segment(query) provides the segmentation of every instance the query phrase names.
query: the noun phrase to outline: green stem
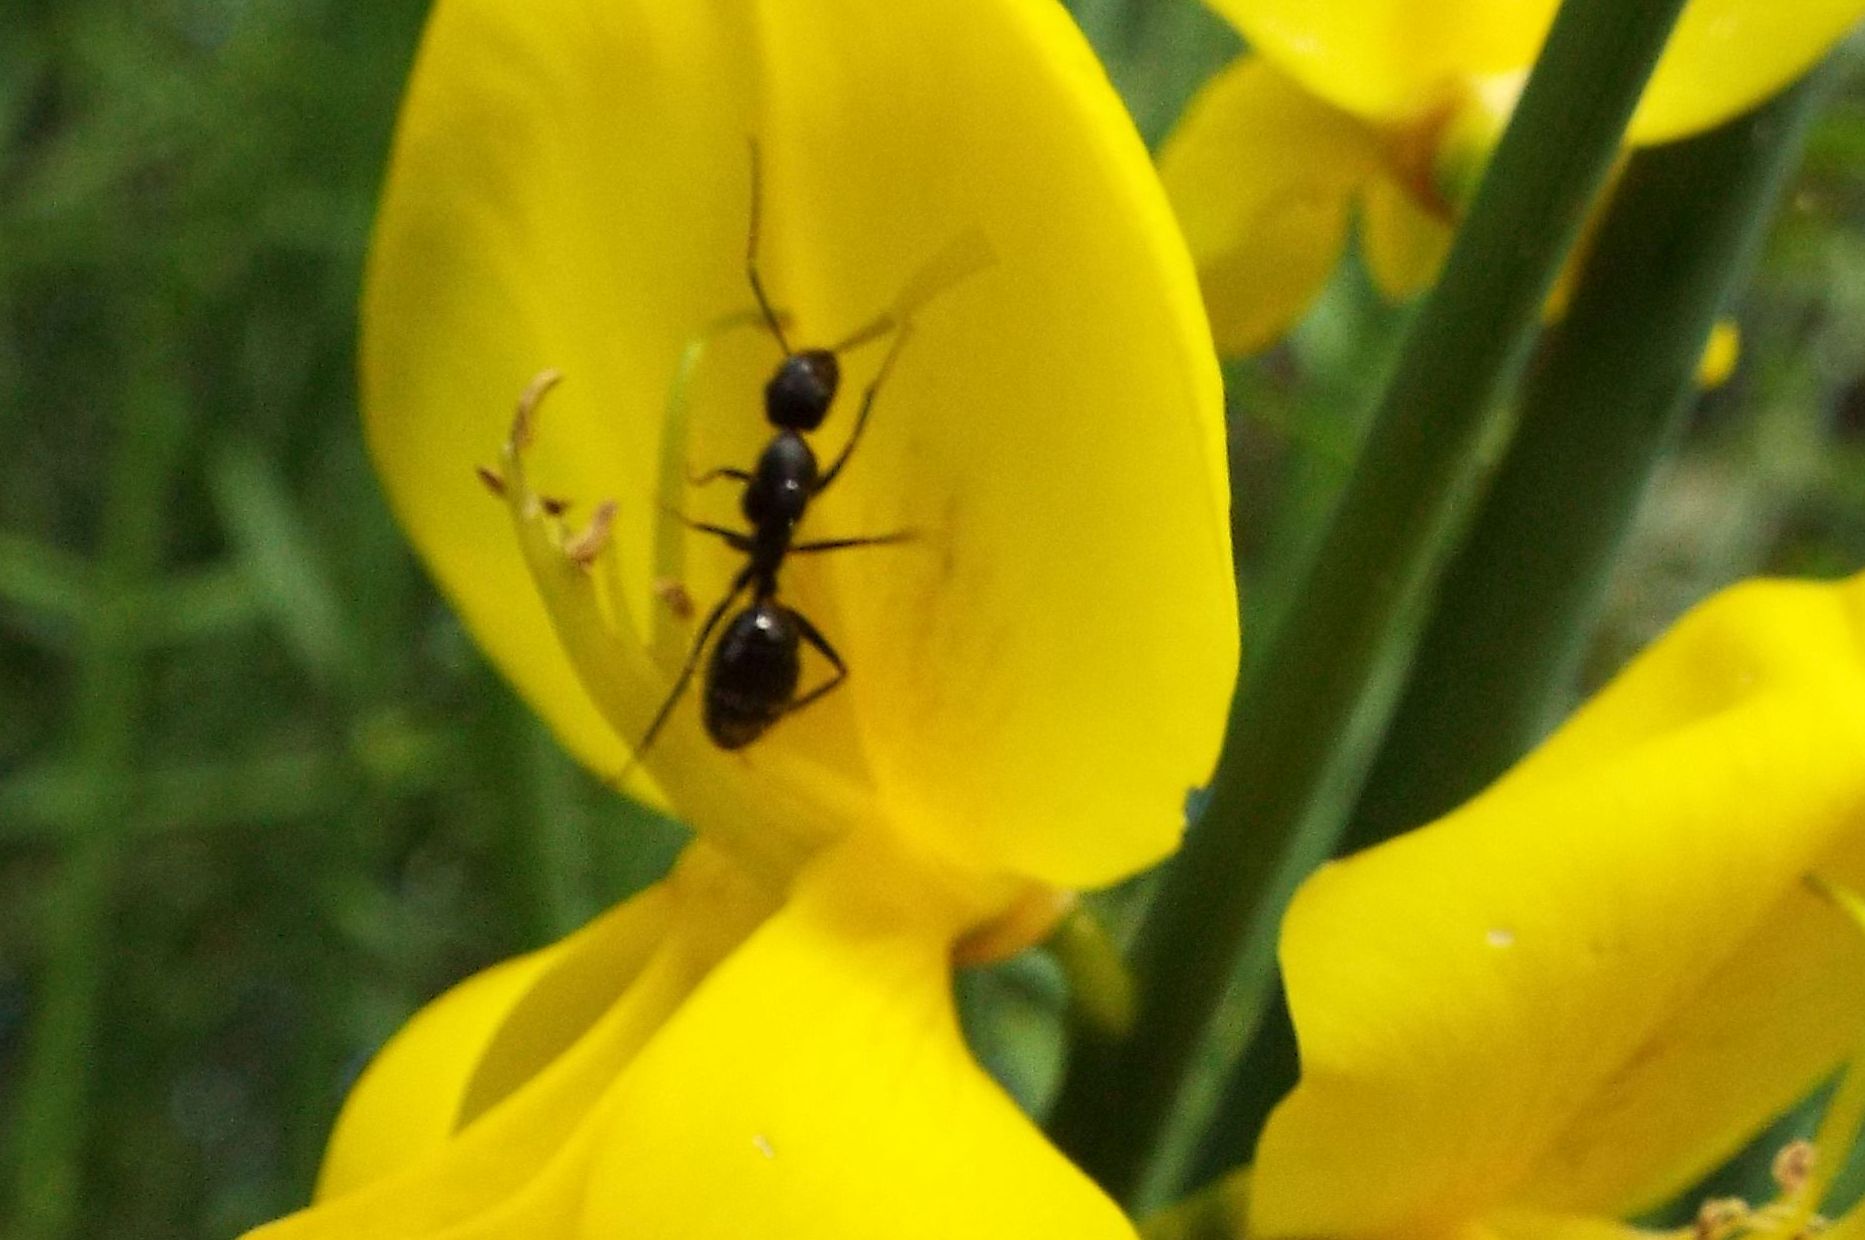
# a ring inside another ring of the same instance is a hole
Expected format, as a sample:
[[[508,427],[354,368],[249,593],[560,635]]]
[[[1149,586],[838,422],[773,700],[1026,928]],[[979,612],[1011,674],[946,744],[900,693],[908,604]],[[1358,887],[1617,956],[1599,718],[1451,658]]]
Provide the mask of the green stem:
[[[1567,316],[1526,384],[1518,428],[1474,521],[1469,539],[1447,573],[1398,710],[1354,816],[1348,839],[1359,847],[1443,814],[1490,782],[1539,740],[1569,688],[1604,600],[1608,577],[1656,467],[1666,454],[1693,400],[1695,369],[1708,332],[1758,250],[1832,77],[1820,73],[1755,112],[1692,140],[1642,152],[1628,166],[1600,226]]]
[[[1134,982],[1112,938],[1089,910],[1079,907],[1070,911],[1057,925],[1043,945],[1067,978],[1071,1020],[1107,1036],[1123,1036],[1131,1028],[1134,1012]]]
[[[152,585],[136,605],[136,627],[146,649],[207,639],[251,624],[264,616],[264,602],[253,588],[248,571],[229,565],[216,565],[179,575]]]
[[[145,382],[132,388],[114,455],[111,483],[103,516],[94,606],[88,611],[80,658],[74,740],[78,766],[86,773],[87,829],[71,843],[47,901],[46,951],[30,1037],[14,1107],[14,1218],[7,1234],[17,1240],[53,1240],[70,1235],[80,1215],[93,1083],[102,1051],[102,1012],[115,878],[122,858],[122,827],[135,809],[132,768],[144,680],[129,604],[153,581],[162,552],[163,511],[187,413],[183,398],[162,384]],[[141,338],[168,339],[152,331]]]
[[[319,551],[274,465],[253,446],[233,443],[220,450],[209,476],[220,520],[253,592],[255,603],[266,608],[289,646],[322,685],[356,697],[365,679],[360,664],[359,648]]]
[[[266,756],[242,761],[181,766],[139,775],[133,814],[119,822],[119,833],[141,840],[181,830],[197,837],[225,829],[252,830],[287,822],[310,820],[333,812],[341,800],[332,790],[343,765],[334,757],[320,752],[309,751]],[[40,846],[83,839],[95,828],[94,770],[72,761],[27,769],[0,780],[0,847]]]
[[[1273,920],[1295,880],[1333,848],[1338,824],[1311,813],[1323,797],[1352,789],[1369,754],[1358,752],[1385,722],[1395,687],[1381,674],[1414,636],[1422,597],[1440,569],[1450,528],[1478,474],[1484,445],[1506,426],[1499,405],[1532,343],[1542,303],[1617,152],[1620,136],[1683,0],[1567,0],[1450,254],[1441,281],[1420,310],[1313,568],[1254,677],[1239,696],[1207,803],[1163,885],[1135,948],[1141,1000],[1134,1035],[1123,1041],[1083,1038],[1076,1044],[1052,1125],[1060,1144],[1116,1196],[1132,1199],[1142,1187],[1194,1061],[1226,1061],[1205,1051],[1206,1030],[1235,978],[1241,985],[1240,1021],[1226,1022],[1227,1040],[1253,1021],[1270,968]]]
[[[58,550],[18,535],[0,531],[0,602],[41,615],[62,625],[81,626],[93,602],[89,568]]]
[[[1249,1188],[1247,1172],[1206,1186],[1197,1193],[1143,1220],[1139,1230],[1143,1240],[1248,1240]]]
[[[1605,581],[1647,481],[1690,404],[1697,356],[1709,327],[1759,245],[1833,77],[1806,81],[1768,105],[1698,139],[1640,153],[1630,161],[1600,225],[1569,315],[1527,383],[1518,429],[1443,585],[1400,703],[1343,844],[1362,847],[1449,810],[1527,749],[1556,697],[1570,684],[1579,642],[1597,616]],[[1279,1010],[1260,1029],[1234,1070],[1188,1182],[1196,1183],[1245,1157],[1271,1104],[1294,1083],[1298,1062],[1286,1011]]]

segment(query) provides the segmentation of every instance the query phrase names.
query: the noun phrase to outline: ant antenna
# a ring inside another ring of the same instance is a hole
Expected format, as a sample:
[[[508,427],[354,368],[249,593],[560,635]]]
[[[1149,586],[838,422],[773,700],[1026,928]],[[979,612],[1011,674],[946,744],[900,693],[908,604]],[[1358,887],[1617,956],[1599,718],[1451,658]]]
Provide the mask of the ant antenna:
[[[769,301],[760,276],[759,265],[759,243],[761,220],[761,166],[760,151],[756,138],[749,138],[751,195],[747,244],[746,269],[748,280],[765,323],[787,358],[792,352],[777,315]]]
[[[862,346],[896,329],[905,329],[920,308],[946,290],[995,264],[996,256],[982,229],[974,226],[960,232],[924,262],[913,274],[890,305],[873,319],[830,347],[827,351],[837,354]]]
[[[878,315],[824,351],[837,355],[866,344],[904,326],[920,307],[951,287],[996,264],[996,254],[981,228],[974,226],[960,232],[916,270],[892,303]],[[755,136],[748,138],[751,192],[746,259],[747,278],[764,322],[787,358],[794,353],[761,279],[759,256],[762,214],[762,169],[760,148]]]
[[[827,351],[833,354],[839,355],[877,339],[905,322],[898,316],[894,308],[889,308],[868,323],[858,328],[848,336],[830,346]]]

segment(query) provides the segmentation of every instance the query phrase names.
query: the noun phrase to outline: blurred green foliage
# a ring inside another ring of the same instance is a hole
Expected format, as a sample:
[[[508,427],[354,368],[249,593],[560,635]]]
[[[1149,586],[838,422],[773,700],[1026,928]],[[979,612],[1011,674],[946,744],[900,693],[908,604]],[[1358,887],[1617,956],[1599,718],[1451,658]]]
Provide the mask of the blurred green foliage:
[[[10,1235],[224,1236],[303,1201],[334,1109],[363,1057],[419,1003],[473,967],[555,936],[659,871],[678,833],[598,790],[562,756],[489,670],[420,572],[384,507],[360,442],[354,391],[355,303],[374,198],[424,5],[202,2],[133,6],[75,3],[5,17],[0,59],[0,410],[8,445],[0,498],[0,1000],[0,1075]]]
[[[473,968],[553,937],[663,870],[680,832],[609,795],[568,761],[486,665],[414,562],[379,495],[359,438],[354,379],[355,304],[374,198],[424,6],[414,0],[155,0],[138,6],[69,0],[0,11],[0,545],[0,1235],[223,1237],[302,1202],[346,1082],[412,1008]],[[1836,575],[1865,564],[1865,90],[1858,74],[1825,122],[1756,286],[1740,307],[1746,357],[1734,383],[1703,399],[1690,439],[1652,496],[1596,649],[1594,680],[1708,589],[1760,569]],[[1405,312],[1381,305],[1352,261],[1287,346],[1229,369],[1239,545],[1250,629],[1270,625],[1352,451]],[[1151,142],[1161,138],[1198,82],[1237,50],[1235,35],[1191,0],[1078,0],[1074,7]],[[966,981],[974,1028],[991,1063],[1025,1096],[1039,1096],[1053,1073],[1055,977],[1037,961]]]

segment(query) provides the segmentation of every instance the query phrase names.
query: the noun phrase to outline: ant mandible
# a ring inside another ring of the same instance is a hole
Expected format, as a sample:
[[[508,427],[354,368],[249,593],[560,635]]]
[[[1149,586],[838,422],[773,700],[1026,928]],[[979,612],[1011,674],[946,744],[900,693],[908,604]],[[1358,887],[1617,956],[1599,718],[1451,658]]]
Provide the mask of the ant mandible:
[[[751,201],[745,271],[763,321],[784,355],[764,389],[765,414],[775,432],[750,471],[720,467],[690,480],[695,486],[726,478],[742,484],[740,509],[751,528],[749,533],[681,518],[690,528],[716,536],[748,559],[706,618],[672,687],[635,750],[636,760],[650,747],[686,691],[715,630],[725,621],[705,671],[702,716],[707,733],[721,749],[736,750],[750,744],[784,716],[806,708],[839,686],[848,676],[847,663],[811,621],[778,599],[778,574],[788,556],[904,542],[909,533],[796,542],[795,531],[811,501],[837,480],[866,428],[878,393],[911,331],[909,323],[888,312],[831,347],[794,349],[766,293],[759,271],[760,181],[758,149],[751,147]],[[848,439],[825,471],[805,434],[821,427],[840,385],[839,355],[892,330],[894,340],[866,389]],[[801,645],[807,643],[834,668],[831,678],[800,695]],[[725,622],[726,613],[748,589],[752,601]]]

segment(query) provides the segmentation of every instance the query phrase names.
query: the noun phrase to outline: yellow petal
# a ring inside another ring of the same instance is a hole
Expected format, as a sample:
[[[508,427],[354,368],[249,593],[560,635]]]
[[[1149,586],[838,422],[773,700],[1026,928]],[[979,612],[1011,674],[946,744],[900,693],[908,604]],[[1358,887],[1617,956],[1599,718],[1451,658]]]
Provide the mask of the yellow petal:
[[[1133,1232],[1116,1207],[1054,1149],[968,1055],[950,997],[949,950],[967,915],[913,867],[846,844],[817,862],[786,907],[718,970],[632,1067],[611,1101],[612,1122],[592,1174],[579,1236],[679,1237],[683,1240],[873,1240],[1027,1240],[1032,1237],[1132,1240]]]
[[[1392,122],[1416,121],[1455,101],[1483,79],[1518,72],[1533,63],[1557,8],[1556,0],[1333,0],[1208,0],[1243,32],[1253,46],[1326,100],[1367,117]],[[1706,129],[1753,106],[1803,73],[1865,13],[1861,0],[1694,0],[1686,7],[1631,126],[1628,139],[1637,145],[1661,142]]]
[[[633,1058],[707,973],[770,911],[769,899],[696,844],[666,882],[633,899],[564,943],[469,981],[425,1010],[384,1050],[347,1103],[326,1158],[316,1205],[252,1234],[270,1240],[353,1240],[431,1236],[455,1227],[493,1227],[489,1235],[537,1233],[497,1230],[515,1215],[533,1220],[577,1206],[603,1098]]]
[[[716,183],[723,162],[708,159],[725,133],[744,134],[753,80],[742,38],[726,39],[714,11],[693,6],[583,5],[561,0],[522,6],[460,0],[438,5],[427,28],[400,122],[365,286],[362,376],[368,437],[397,513],[480,641],[579,755],[605,774],[620,770],[626,754],[581,690],[530,588],[502,507],[485,497],[471,468],[493,463],[514,399],[536,371],[554,365],[570,376],[559,401],[580,415],[570,433],[539,446],[552,467],[548,487],[587,506],[611,493],[626,502],[618,523],[626,533],[643,531],[658,497],[650,493],[656,425],[673,364],[696,327],[740,300],[720,258],[742,247],[742,224]],[[653,126],[630,122],[651,111]]]
[[[1322,98],[1369,119],[1390,123],[1414,121],[1457,101],[1474,80],[1518,71],[1533,61],[1558,4],[1555,0],[1352,0],[1209,0],[1212,7],[1236,25],[1255,49]]]
[[[1865,577],[1832,584],[1778,580],[1750,582],[1728,589],[1691,611],[1505,776],[1509,788],[1519,789],[1540,778],[1570,778],[1629,749],[1733,709],[1770,690],[1801,691],[1847,680],[1856,673],[1858,633],[1865,628]]]
[[[1674,1233],[1652,1233],[1616,1220],[1592,1216],[1550,1215],[1517,1210],[1502,1212],[1486,1221],[1480,1230],[1484,1240],[1663,1240]]]
[[[1283,928],[1283,964],[1303,1056],[1303,1082],[1270,1120],[1255,1163],[1253,1235],[1446,1233],[1507,1208],[1542,1214],[1626,1214],[1679,1189],[1806,1090],[1858,1044],[1864,1020],[1865,954],[1853,929],[1801,882],[1810,871],[1855,883],[1865,863],[1865,577],[1842,585],[1751,584],[1700,607],[1497,786],[1441,822],[1320,872],[1303,887]]]
[[[1709,391],[1719,387],[1732,376],[1740,359],[1741,349],[1740,327],[1732,320],[1723,318],[1713,325],[1699,360],[1695,378],[1699,390]]]
[[[320,1168],[317,1197],[327,1199],[353,1192],[431,1155],[456,1134],[466,1093],[484,1053],[512,1012],[542,975],[575,950],[581,938],[640,921],[647,906],[665,901],[658,894],[645,897],[625,915],[619,908],[575,938],[492,967],[464,981],[426,1006],[382,1048],[347,1099]]]
[[[786,0],[765,5],[774,250],[801,329],[833,338],[897,296],[914,271],[966,229],[983,234],[997,265],[926,305],[885,389],[861,451],[806,522],[815,534],[844,535],[907,527],[920,533],[914,546],[823,557],[785,579],[850,661],[849,701],[882,817],[896,830],[968,865],[1005,868],[1067,886],[1099,885],[1158,858],[1177,843],[1183,794],[1207,777],[1221,734],[1237,653],[1220,385],[1190,265],[1143,147],[1082,36],[1051,0],[918,0],[879,8],[863,0]],[[823,437],[834,446],[849,424],[832,415]],[[814,709],[793,721],[801,738],[819,727]]]
[[[1367,267],[1381,291],[1392,301],[1407,301],[1434,282],[1449,248],[1454,231],[1451,225],[1418,202],[1412,193],[1391,177],[1380,177],[1369,182],[1362,204],[1361,237]]]
[[[1628,141],[1635,145],[1655,144],[1705,130],[1755,106],[1810,69],[1865,13],[1862,0],[1692,0],[1682,15],[1628,131]]]
[[[1379,137],[1361,122],[1309,94],[1262,58],[1246,57],[1234,62],[1202,89],[1161,151],[1160,172],[1194,258],[1220,352],[1232,355],[1257,351],[1283,335],[1306,309],[1341,255],[1354,196],[1366,185],[1380,181],[1381,154]]]
[[[1069,885],[1104,882],[1158,858],[1176,842],[1183,792],[1204,780],[1217,745],[1236,657],[1219,385],[1192,273],[1139,140],[1079,35],[1049,0],[868,5],[845,0],[692,4],[444,1],[428,29],[398,139],[365,299],[364,379],[370,438],[398,512],[478,638],[583,759],[612,776],[635,738],[607,727],[554,640],[501,507],[481,494],[470,467],[492,461],[515,395],[544,366],[567,375],[538,429],[532,465],[539,494],[616,503],[610,607],[617,636],[656,653],[661,679],[615,691],[645,724],[694,630],[671,618],[654,582],[668,568],[703,608],[720,595],[741,558],[703,535],[663,539],[662,502],[737,525],[729,487],[662,489],[668,471],[748,464],[768,433],[757,397],[776,352],[757,328],[711,329],[752,305],[743,267],[750,196],[747,134],[764,153],[764,279],[799,342],[832,342],[894,303],[929,261],[967,233],[984,237],[996,265],[925,302],[847,474],[812,507],[801,536],[822,539],[914,528],[915,543],[794,559],[782,587],[849,661],[849,685],[732,756],[705,743],[691,699],[676,713],[640,787],[704,830],[825,832],[883,825],[975,866],[1008,868]],[[831,459],[885,345],[849,354],[841,399],[816,441]],[[705,339],[705,358],[672,394],[683,356]]]

